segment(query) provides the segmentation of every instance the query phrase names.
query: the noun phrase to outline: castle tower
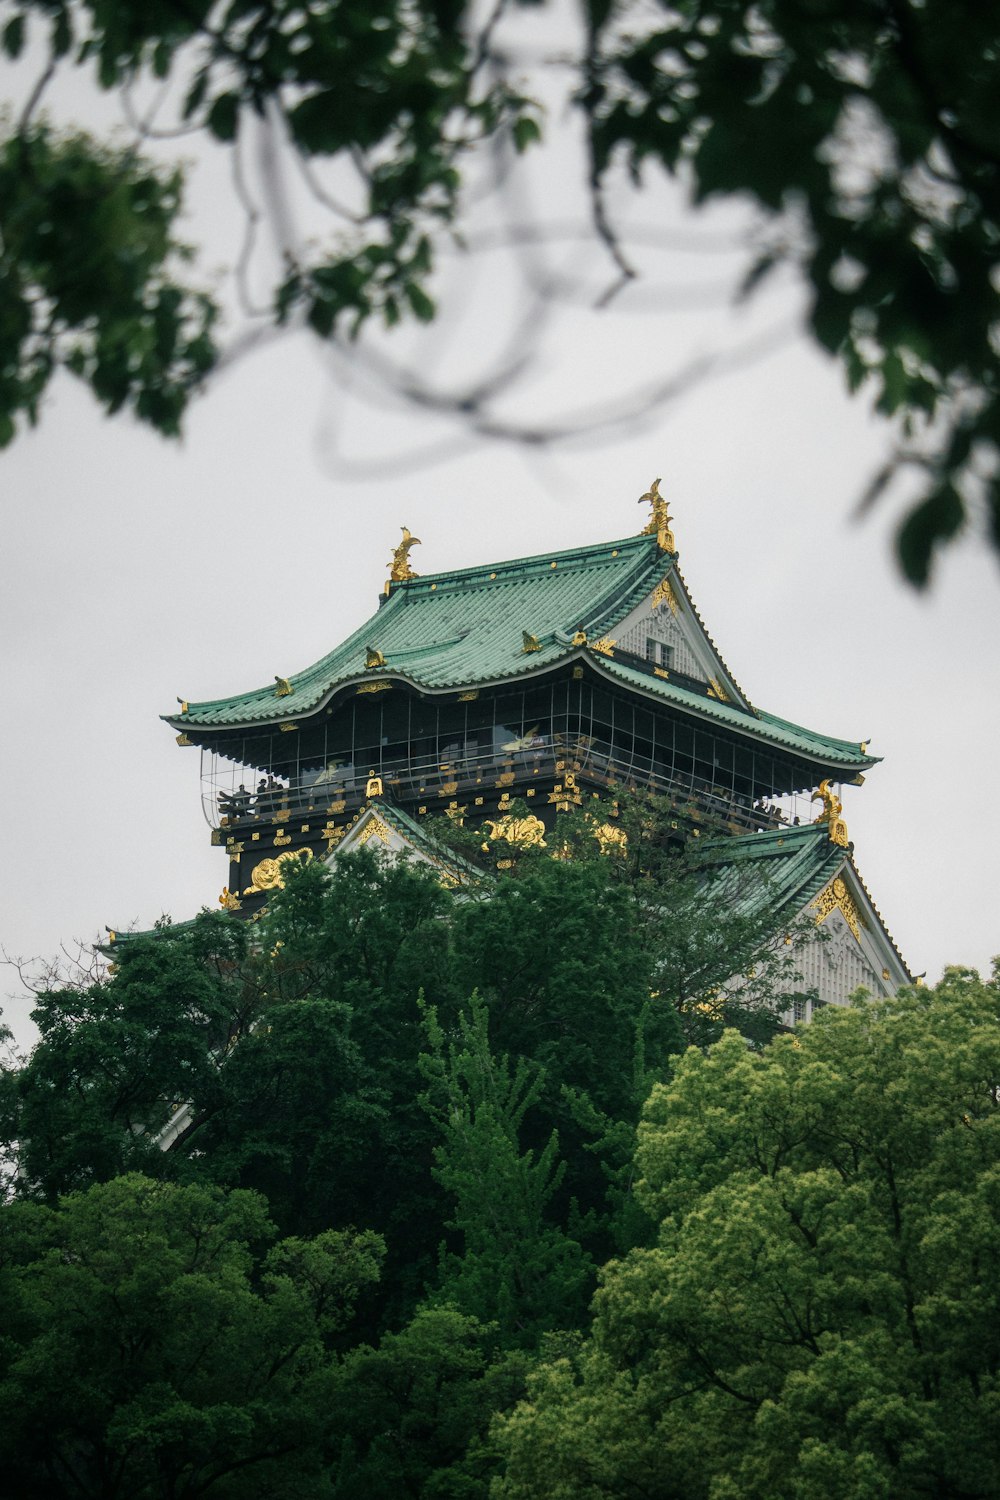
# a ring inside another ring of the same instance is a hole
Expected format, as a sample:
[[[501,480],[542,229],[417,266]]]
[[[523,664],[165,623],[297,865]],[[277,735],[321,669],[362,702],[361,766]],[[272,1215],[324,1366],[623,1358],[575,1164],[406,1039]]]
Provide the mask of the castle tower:
[[[201,749],[204,804],[215,842],[226,848],[230,866],[222,903],[252,916],[279,884],[288,859],[330,858],[363,837],[373,815],[380,819],[382,841],[432,847],[435,821],[443,817],[501,832],[515,797],[532,810],[519,820],[521,837],[540,836],[620,786],[660,793],[678,838],[701,837],[718,863],[756,861],[791,913],[811,906],[835,932],[841,975],[817,971],[806,980],[831,999],[843,999],[860,982],[881,993],[896,989],[910,977],[854,867],[837,789],[877,763],[864,744],[817,733],[756,708],[737,683],[697,612],[681,573],[670,519],[656,483],[645,497],[653,512],[640,535],[586,547],[419,577],[409,563],[416,539],[405,528],[377,612],[319,662],[250,692],[211,702],[187,702],[167,718],[182,745]]]

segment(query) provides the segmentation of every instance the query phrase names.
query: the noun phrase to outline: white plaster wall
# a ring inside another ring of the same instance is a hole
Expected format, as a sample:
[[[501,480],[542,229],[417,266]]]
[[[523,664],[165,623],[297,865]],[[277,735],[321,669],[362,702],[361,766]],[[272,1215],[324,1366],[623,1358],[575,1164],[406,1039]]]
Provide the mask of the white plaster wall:
[[[618,646],[645,657],[647,639],[652,638],[669,646],[672,651],[671,668],[703,681],[708,680],[704,668],[695,655],[684,633],[667,604],[661,603],[652,611],[647,600],[638,612],[634,611],[626,620],[615,638]]]

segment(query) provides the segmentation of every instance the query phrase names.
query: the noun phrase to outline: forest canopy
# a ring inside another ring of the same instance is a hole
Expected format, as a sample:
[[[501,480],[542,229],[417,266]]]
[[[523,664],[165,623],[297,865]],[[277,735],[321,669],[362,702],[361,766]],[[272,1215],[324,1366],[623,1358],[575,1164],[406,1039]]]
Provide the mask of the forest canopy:
[[[779,1025],[795,986],[785,943],[773,944],[773,915],[711,893],[685,858],[637,837],[627,852],[557,859],[528,849],[503,876],[455,895],[428,868],[379,860],[367,851],[301,869],[255,924],[221,912],[115,943],[113,969],[42,989],[35,1011],[39,1044],[0,1073],[7,1190],[0,1208],[0,1281],[6,1312],[0,1371],[7,1415],[0,1446],[9,1493],[16,1497],[395,1497],[744,1496],[996,1494],[998,1123],[1000,987],[954,969],[938,988],[823,1010],[807,1028]]]

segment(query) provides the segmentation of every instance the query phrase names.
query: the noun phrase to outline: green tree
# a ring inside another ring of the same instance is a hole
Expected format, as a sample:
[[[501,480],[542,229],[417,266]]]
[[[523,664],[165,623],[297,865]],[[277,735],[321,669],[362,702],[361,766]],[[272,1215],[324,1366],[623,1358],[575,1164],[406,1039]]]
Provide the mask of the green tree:
[[[777,264],[795,264],[809,288],[808,326],[819,345],[839,357],[851,388],[865,386],[897,427],[901,445],[871,487],[873,498],[903,465],[916,466],[923,489],[899,536],[900,560],[913,582],[925,582],[935,547],[959,531],[970,508],[985,501],[994,543],[1000,543],[1000,403],[994,286],[1000,237],[1000,142],[993,107],[1000,69],[1000,36],[994,7],[972,0],[662,0],[589,0],[564,9],[568,42],[556,62],[583,127],[582,180],[590,187],[595,231],[622,282],[634,276],[626,239],[616,233],[605,190],[625,173],[638,190],[653,166],[685,182],[696,205],[718,197],[756,203],[769,225],[745,279],[747,293]],[[4,51],[19,58],[31,21],[47,28],[48,66],[0,157],[2,321],[9,353],[0,392],[0,441],[10,441],[18,413],[33,417],[50,372],[62,364],[88,381],[111,410],[127,403],[163,431],[176,432],[184,404],[214,360],[211,301],[176,279],[178,178],[156,172],[134,152],[114,155],[79,136],[61,141],[34,118],[45,85],[56,68],[85,67],[104,91],[152,80],[172,82],[180,127],[230,150],[251,116],[278,121],[311,183],[317,167],[333,166],[339,190],[316,195],[335,215],[336,230],[321,250],[291,250],[269,312],[279,323],[301,318],[322,338],[351,336],[372,319],[433,318],[433,273],[439,245],[462,226],[464,188],[481,145],[525,147],[541,139],[540,114],[528,95],[532,38],[524,0],[504,0],[486,11],[467,0],[254,0],[219,5],[55,0],[5,0]],[[455,407],[474,414],[479,394]]]
[[[351,1037],[352,1010],[344,1004],[319,993],[300,1003],[269,1005],[260,1024],[232,1052],[211,1089],[212,1103],[180,1144],[179,1153],[189,1156],[188,1170],[224,1185],[236,1184],[263,1194],[280,1229],[310,1235],[326,1227],[381,1219],[381,1203],[371,1201],[380,1147],[392,1127],[387,1090],[379,1084],[377,1070]]]
[[[331,1470],[334,1495],[347,1497],[363,1495],[373,1500],[395,1500],[404,1494],[425,1496],[429,1500],[476,1500],[486,1494],[495,1456],[488,1432],[494,1412],[509,1409],[523,1392],[528,1355],[501,1349],[496,1329],[447,1306],[421,1308],[399,1333],[385,1335],[376,1349],[365,1344],[349,1352],[337,1369],[329,1441],[333,1455]]]
[[[515,1066],[491,1053],[488,1012],[475,994],[466,1013],[459,1014],[455,1035],[447,1041],[433,1009],[424,1014],[429,1049],[422,1062],[427,1086],[422,1102],[437,1121],[444,1141],[436,1147],[434,1176],[447,1193],[451,1208],[443,1226],[459,1235],[458,1251],[442,1248],[438,1299],[484,1321],[498,1324],[504,1343],[532,1347],[549,1328],[575,1326],[583,1312],[592,1269],[579,1243],[552,1220],[550,1207],[566,1170],[559,1156],[559,1139],[554,1129],[540,1150],[524,1149],[521,1138],[525,1116],[540,1102],[545,1072],[522,1057]]]
[[[324,1226],[363,1223],[384,1235],[389,1249],[383,1287],[397,1322],[411,1314],[436,1257],[442,1197],[431,1176],[434,1129],[418,1102],[421,1085],[418,1062],[423,1042],[417,1001],[422,990],[449,1018],[453,1012],[451,896],[427,867],[378,860],[364,849],[328,868],[314,861],[278,894],[260,925],[263,1004],[260,1024],[237,1067],[223,1069],[224,1102],[184,1144],[206,1154],[194,1162],[195,1170],[234,1168],[228,1182],[272,1194],[278,1221],[287,1232],[312,1232]]]
[[[0,1270],[5,1312],[0,1375],[6,1415],[0,1439],[6,1494],[27,1499],[41,1494],[75,1500],[159,1500],[166,1497],[294,1497],[328,1495],[323,1442],[333,1371],[328,1342],[344,1331],[359,1293],[377,1279],[382,1245],[372,1233],[329,1232],[310,1240],[275,1240],[264,1202],[258,1195],[162,1183],[132,1174],[66,1197],[56,1209],[20,1202],[0,1208]]]
[[[832,1494],[855,1497],[996,1496],[1000,1362],[997,1227],[1000,1214],[1000,986],[952,969],[938,988],[826,1011],[810,1025],[754,1053],[732,1032],[707,1053],[689,1050],[671,1082],[654,1089],[639,1133],[640,1195],[659,1226],[658,1243],[605,1267],[592,1333],[577,1356],[552,1361],[533,1379],[530,1398],[502,1425],[507,1477],[494,1487],[496,1496],[658,1496],[813,1500]]]
[[[14,1160],[18,1189],[52,1199],[58,1194],[139,1167],[157,1176],[163,1169],[162,1155],[149,1130],[163,1122],[170,1108],[194,1097],[216,1099],[220,1060],[258,1014],[259,998],[245,964],[248,934],[245,925],[221,914],[204,915],[175,936],[167,926],[154,936],[120,943],[114,974],[41,991],[32,1015],[41,1037],[23,1068],[7,1069],[0,1104],[0,1133]]]
[[[117,945],[116,973],[78,989],[64,985],[40,995],[36,1013],[43,1037],[25,1066],[3,1072],[0,1125],[19,1166],[19,1191],[47,1198],[127,1170],[262,1192],[282,1233],[308,1234],[358,1223],[382,1233],[388,1245],[383,1314],[397,1327],[411,1315],[434,1272],[451,1190],[434,1170],[440,1130],[422,1106],[420,994],[434,1007],[448,1045],[459,1036],[464,998],[479,987],[489,1026],[488,1055],[507,1058],[533,1096],[512,1129],[520,1153],[546,1159],[557,1131],[561,1162],[544,1221],[601,1260],[649,1235],[649,1222],[632,1193],[634,1130],[651,1084],[665,1077],[686,1035],[710,1041],[727,1018],[745,1021],[749,1032],[777,1024],[767,986],[774,921],[765,904],[751,916],[674,854],[644,851],[627,860],[599,855],[591,832],[581,824],[580,851],[570,860],[539,857],[457,899],[425,868],[377,861],[369,852],[302,869],[252,928],[220,913]],[[759,965],[756,1012],[746,1001],[747,980],[725,990],[732,965]],[[468,1306],[486,1322],[500,1316],[494,1307]],[[167,1137],[159,1134],[181,1104]]]
[[[650,1052],[660,1063],[681,1044],[676,1015],[669,1005],[648,1013],[656,960],[644,941],[637,909],[607,860],[593,859],[552,860],[546,851],[511,878],[505,879],[456,911],[456,968],[460,987],[467,993],[477,988],[488,1006],[494,1048],[513,1057],[529,1057],[547,1073],[547,1095],[552,1106],[565,1082],[586,1090],[599,1108],[614,1115],[626,1112],[631,1102],[631,1079],[637,1027],[641,1016]]]

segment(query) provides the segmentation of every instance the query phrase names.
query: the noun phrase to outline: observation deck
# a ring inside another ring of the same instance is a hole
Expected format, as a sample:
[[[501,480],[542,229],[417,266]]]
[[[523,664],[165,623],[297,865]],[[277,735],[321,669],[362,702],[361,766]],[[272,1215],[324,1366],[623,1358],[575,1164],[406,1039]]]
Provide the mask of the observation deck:
[[[455,744],[454,753],[444,758],[432,754],[396,760],[383,756],[373,764],[346,762],[294,777],[258,779],[254,791],[255,768],[206,754],[203,770],[203,808],[219,842],[240,839],[279,824],[312,833],[308,820],[349,819],[364,805],[370,777],[379,776],[385,795],[418,816],[443,812],[477,822],[514,797],[535,801],[538,815],[566,800],[573,805],[623,789],[647,791],[664,799],[665,810],[676,815],[678,829],[745,834],[811,821],[815,810],[805,795],[758,797],[733,789],[731,776],[712,778],[692,771],[684,774],[654,758],[592,736],[527,736],[505,752]]]

